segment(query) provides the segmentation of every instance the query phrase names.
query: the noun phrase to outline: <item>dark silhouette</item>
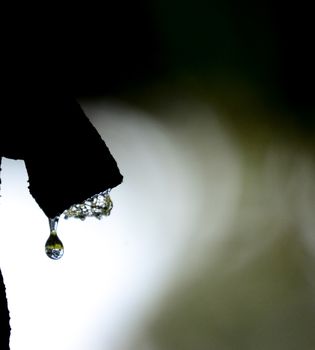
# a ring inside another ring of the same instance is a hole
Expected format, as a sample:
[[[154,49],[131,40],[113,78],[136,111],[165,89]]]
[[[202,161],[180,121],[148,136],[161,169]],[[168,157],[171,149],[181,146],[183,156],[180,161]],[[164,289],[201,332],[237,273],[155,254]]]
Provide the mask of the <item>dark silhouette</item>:
[[[9,348],[10,327],[9,322],[9,313],[8,308],[5,291],[5,286],[3,280],[2,274],[0,269],[0,331],[0,348],[3,350],[8,350]]]
[[[33,95],[21,96],[8,97],[6,101],[11,101],[7,106],[6,115],[13,115],[1,124],[2,136],[0,142],[0,155],[8,158],[24,160],[29,177],[29,186],[30,192],[38,204],[49,218],[53,218],[61,213],[73,204],[82,202],[86,199],[97,193],[116,186],[121,183],[122,177],[115,161],[106,145],[73,96],[64,93],[46,94],[38,91]]]

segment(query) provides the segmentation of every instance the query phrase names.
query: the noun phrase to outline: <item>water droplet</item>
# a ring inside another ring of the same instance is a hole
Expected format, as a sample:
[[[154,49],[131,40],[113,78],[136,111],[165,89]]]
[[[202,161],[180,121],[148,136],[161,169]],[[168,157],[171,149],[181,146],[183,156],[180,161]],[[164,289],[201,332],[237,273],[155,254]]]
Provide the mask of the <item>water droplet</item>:
[[[52,219],[49,219],[50,231],[50,235],[46,242],[45,246],[45,250],[48,257],[54,260],[58,260],[62,257],[64,253],[64,249],[63,244],[57,235],[57,226],[59,218],[60,217],[56,217]]]

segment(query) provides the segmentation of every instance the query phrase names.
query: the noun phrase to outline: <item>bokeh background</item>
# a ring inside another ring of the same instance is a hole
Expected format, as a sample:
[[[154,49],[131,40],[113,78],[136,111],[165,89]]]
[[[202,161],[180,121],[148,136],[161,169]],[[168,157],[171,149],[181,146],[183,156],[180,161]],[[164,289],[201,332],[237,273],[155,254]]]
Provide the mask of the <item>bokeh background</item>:
[[[76,95],[84,110],[106,142],[114,156],[124,177],[124,183],[112,191],[114,206],[111,216],[103,220],[60,220],[59,234],[65,246],[65,256],[59,261],[51,261],[44,255],[44,245],[49,233],[47,220],[27,191],[27,172],[22,161],[3,160],[1,176],[1,229],[0,262],[7,288],[12,330],[11,350],[27,349],[92,350],[192,350],[315,349],[314,214],[315,210],[314,77],[313,33],[310,6],[303,1],[293,5],[267,1],[172,1],[156,0],[149,2],[104,4],[100,7],[81,5],[68,9],[56,6],[38,16],[32,29],[19,35],[39,56],[30,55],[31,66],[44,68],[47,79],[66,87]],[[57,157],[52,164],[52,171],[60,171]]]

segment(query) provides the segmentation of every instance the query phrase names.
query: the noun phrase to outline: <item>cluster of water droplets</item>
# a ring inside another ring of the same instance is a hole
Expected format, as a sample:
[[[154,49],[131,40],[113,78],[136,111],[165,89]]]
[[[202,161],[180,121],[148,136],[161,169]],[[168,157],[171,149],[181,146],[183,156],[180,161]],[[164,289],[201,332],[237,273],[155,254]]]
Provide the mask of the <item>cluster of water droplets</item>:
[[[84,221],[88,217],[95,217],[100,220],[104,216],[109,216],[112,209],[113,205],[112,201],[109,195],[110,189],[102,192],[91,197],[80,204],[76,204],[71,206],[68,210],[64,211],[64,218],[66,219],[70,217],[78,218]]]
[[[73,205],[68,209],[63,212],[64,218],[67,219],[70,217],[78,218],[84,221],[88,217],[94,217],[100,220],[103,216],[109,216],[113,207],[113,203],[109,195],[110,189],[93,196],[89,198],[82,203]],[[64,252],[64,248],[63,244],[59,238],[57,234],[57,229],[59,218],[58,216],[54,218],[49,218],[50,235],[46,242],[45,246],[45,250],[48,257],[54,260],[58,260],[63,256]]]

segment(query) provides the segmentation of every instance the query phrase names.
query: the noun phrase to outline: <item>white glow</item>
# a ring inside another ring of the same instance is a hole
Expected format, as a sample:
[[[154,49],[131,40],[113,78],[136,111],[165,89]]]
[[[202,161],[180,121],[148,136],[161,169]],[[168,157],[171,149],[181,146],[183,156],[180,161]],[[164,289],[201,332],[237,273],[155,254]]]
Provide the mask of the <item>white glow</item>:
[[[101,101],[92,103],[85,101],[83,107],[103,137],[118,163],[124,178],[123,184],[112,190],[111,195],[114,205],[111,216],[102,220],[88,219],[83,222],[73,219],[59,221],[58,234],[65,247],[64,257],[59,261],[53,261],[47,258],[44,251],[44,245],[49,233],[48,221],[27,190],[27,176],[23,161],[3,159],[1,176],[2,180],[0,206],[0,263],[7,289],[12,329],[11,350],[39,349],[52,350],[124,350],[139,349],[133,343],[167,290],[174,287],[183,276],[192,274],[213,255],[219,254],[220,241],[230,234],[236,225],[250,226],[252,220],[259,226],[266,216],[271,217],[277,208],[283,208],[274,201],[261,215],[259,205],[245,209],[251,211],[249,216],[240,209],[240,199],[244,184],[244,172],[248,170],[244,164],[241,151],[208,106],[200,104],[183,105],[176,103],[153,116],[117,102]],[[267,157],[266,174],[262,176],[270,195],[274,195],[279,184],[267,173],[277,168],[277,164],[269,165]],[[164,122],[159,121],[158,114],[167,115]],[[305,179],[309,179],[310,169],[306,171]],[[311,223],[312,217],[309,210],[307,218]],[[62,171],[56,162],[56,171]],[[151,350],[149,345],[140,349]],[[305,188],[313,188],[311,182]],[[256,246],[251,240],[251,247]]]

